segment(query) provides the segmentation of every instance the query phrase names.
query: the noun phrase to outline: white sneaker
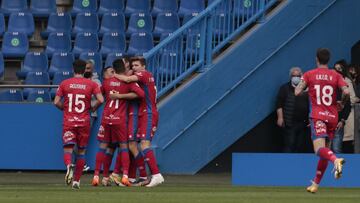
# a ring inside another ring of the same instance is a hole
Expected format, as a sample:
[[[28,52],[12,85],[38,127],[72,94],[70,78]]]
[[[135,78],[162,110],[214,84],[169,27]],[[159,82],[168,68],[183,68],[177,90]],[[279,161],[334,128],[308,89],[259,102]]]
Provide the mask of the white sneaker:
[[[73,189],[78,190],[76,189],[80,189],[80,180],[79,182],[77,181],[73,181],[72,188]]]
[[[73,179],[74,167],[74,165],[73,164],[69,164],[68,166],[67,164],[67,171],[65,177],[65,183],[68,185],[70,185]]]
[[[154,187],[164,182],[164,178],[163,177],[160,173],[158,174],[153,175],[150,181],[151,182],[144,187]]]

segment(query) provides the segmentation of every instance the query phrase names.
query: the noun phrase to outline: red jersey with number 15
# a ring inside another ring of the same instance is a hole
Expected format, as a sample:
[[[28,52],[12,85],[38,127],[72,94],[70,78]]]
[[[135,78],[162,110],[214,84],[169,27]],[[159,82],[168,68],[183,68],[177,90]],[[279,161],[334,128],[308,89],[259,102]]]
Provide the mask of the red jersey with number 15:
[[[137,83],[126,83],[119,80],[115,78],[109,78],[104,81],[102,87],[103,92],[105,95],[106,99],[106,103],[104,109],[102,118],[102,122],[106,123],[107,124],[118,124],[126,121],[127,111],[127,100],[123,99],[121,99],[113,100],[109,99],[110,95],[110,93],[112,90],[116,91],[120,94],[126,94],[132,92],[137,94],[140,98],[144,98],[144,93]]]
[[[91,96],[96,94],[101,93],[100,89],[98,84],[88,79],[84,78],[78,78],[75,77],[65,80],[60,84],[58,89],[56,95],[64,98],[63,121],[63,125],[66,126],[73,127],[90,126],[90,116],[89,111],[91,107]]]
[[[153,75],[149,72],[147,71],[138,71],[140,72],[135,72],[135,74],[138,78],[139,83],[140,87],[144,90],[145,96],[145,98],[141,100],[139,110],[139,115],[146,114],[146,113],[151,114],[156,114],[158,113],[156,103],[156,96],[157,92]]]
[[[327,68],[317,68],[307,72],[303,76],[303,80],[307,85],[309,89],[310,107],[310,117],[313,118],[322,120],[326,122],[338,123],[337,98],[337,89],[343,87],[347,85],[342,76],[335,71]]]

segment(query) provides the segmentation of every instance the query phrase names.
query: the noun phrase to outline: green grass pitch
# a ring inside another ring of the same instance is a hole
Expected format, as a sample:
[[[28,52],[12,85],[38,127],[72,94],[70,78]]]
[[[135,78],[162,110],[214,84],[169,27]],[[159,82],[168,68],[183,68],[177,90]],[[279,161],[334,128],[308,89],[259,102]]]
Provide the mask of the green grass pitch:
[[[63,180],[64,174],[57,172],[25,172],[21,173],[7,172],[0,172],[0,203],[15,202],[37,203],[48,202],[70,203],[71,202],[81,203],[82,202],[87,203],[114,202],[118,203],[125,202],[139,202],[148,203],[177,202],[181,203],[188,202],[212,202],[216,203],[225,202],[257,202],[276,203],[280,202],[293,203],[302,202],[307,203],[312,202],[335,203],[360,202],[360,188],[347,189],[343,188],[321,188],[317,194],[310,194],[305,191],[305,187],[236,187],[231,185],[231,178],[229,174],[203,174],[192,176],[175,176],[169,175],[165,176],[165,183],[158,187],[154,188],[132,188],[114,187],[94,187],[90,186],[91,175],[87,174],[82,177],[80,190],[74,191],[69,187],[64,185]]]

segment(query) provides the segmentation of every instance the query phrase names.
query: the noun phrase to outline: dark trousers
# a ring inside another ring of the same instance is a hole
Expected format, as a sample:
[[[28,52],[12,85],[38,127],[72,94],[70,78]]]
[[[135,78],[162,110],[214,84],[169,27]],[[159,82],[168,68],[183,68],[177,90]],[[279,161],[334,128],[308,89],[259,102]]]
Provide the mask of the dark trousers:
[[[311,143],[311,139],[309,133],[309,129],[304,122],[297,122],[299,123],[295,123],[290,127],[288,126],[283,128],[283,133],[284,145],[283,152],[286,153],[300,153],[311,152],[312,150]]]

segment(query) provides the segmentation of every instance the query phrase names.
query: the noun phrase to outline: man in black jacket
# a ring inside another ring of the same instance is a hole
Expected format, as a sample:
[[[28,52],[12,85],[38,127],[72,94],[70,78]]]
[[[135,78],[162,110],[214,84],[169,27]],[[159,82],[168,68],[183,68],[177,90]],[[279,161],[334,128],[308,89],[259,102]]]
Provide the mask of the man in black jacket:
[[[284,141],[284,147],[283,152],[288,153],[305,152],[306,145],[306,141],[308,141],[310,136],[307,129],[309,108],[308,94],[309,93],[305,92],[298,96],[295,97],[294,90],[300,81],[302,74],[302,70],[298,67],[294,67],[290,69],[290,81],[280,87],[277,98],[276,106],[277,110],[277,125],[282,128],[282,132]]]

